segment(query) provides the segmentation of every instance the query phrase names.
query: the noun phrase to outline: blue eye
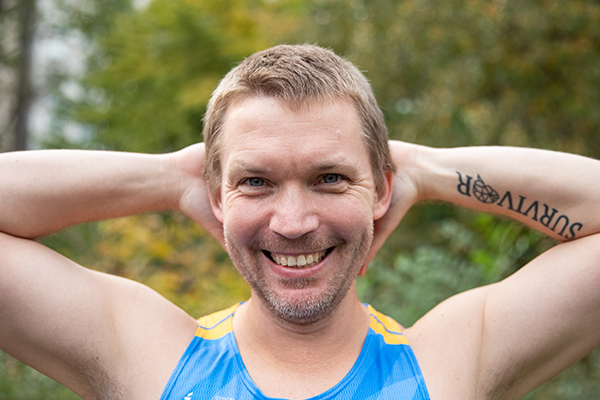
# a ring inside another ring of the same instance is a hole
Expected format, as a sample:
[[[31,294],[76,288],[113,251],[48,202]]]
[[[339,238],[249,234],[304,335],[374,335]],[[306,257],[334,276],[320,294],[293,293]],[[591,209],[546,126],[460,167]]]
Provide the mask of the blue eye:
[[[338,182],[340,178],[341,177],[337,174],[325,174],[323,177],[323,182],[328,184],[332,184]]]
[[[250,186],[255,187],[260,187],[264,185],[264,181],[262,178],[258,178],[254,177],[256,178],[249,178],[247,181]]]

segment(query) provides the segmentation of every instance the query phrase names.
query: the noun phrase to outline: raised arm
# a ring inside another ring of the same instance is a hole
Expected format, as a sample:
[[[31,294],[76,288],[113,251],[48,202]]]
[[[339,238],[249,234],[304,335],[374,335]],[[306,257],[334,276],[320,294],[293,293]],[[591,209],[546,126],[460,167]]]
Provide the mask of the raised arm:
[[[595,213],[597,201],[600,197],[600,186],[596,184],[600,171],[600,161],[576,155],[544,150],[509,147],[469,147],[453,149],[420,149],[423,175],[419,177],[419,187],[422,198],[444,200],[473,209],[505,215],[520,221],[561,241],[570,240],[600,232],[600,213]]]
[[[398,170],[394,180],[394,194],[390,210],[382,220],[376,222],[376,228],[382,232],[379,244],[398,224],[407,210],[420,200],[441,200],[477,210],[504,215],[522,222],[560,241],[570,240],[600,232],[600,213],[595,213],[596,202],[600,197],[600,185],[595,184],[600,173],[600,161],[576,155],[545,150],[510,147],[470,147],[447,149],[438,149],[397,141],[390,141],[392,156]]]
[[[505,147],[476,147],[449,149],[436,149],[392,141],[391,148],[398,170],[393,206],[380,223],[383,231],[389,230],[415,202],[426,199],[446,201],[477,210],[504,215],[522,222],[563,242],[540,256],[504,281],[457,295],[437,306],[407,331],[409,340],[413,340],[417,354],[424,362],[425,378],[434,373],[446,394],[439,398],[491,398],[516,399],[579,360],[600,344],[600,214],[596,205],[600,195],[597,179],[600,174],[600,161],[575,155],[532,149]],[[472,391],[453,392],[447,388],[458,388],[463,384]],[[441,363],[435,360],[445,360],[449,370],[435,370]],[[442,389],[433,384],[432,392],[443,393]]]
[[[0,231],[17,237],[34,238],[55,232],[68,226],[84,222],[168,209],[179,210],[189,215],[219,238],[219,228],[206,203],[206,188],[201,176],[204,158],[204,144],[198,144],[172,154],[156,155],[99,151],[55,150],[28,152],[5,153],[0,155]]]
[[[85,151],[47,151],[1,154],[0,159],[0,324],[0,348],[73,390],[84,398],[157,398],[194,332],[196,324],[187,314],[150,289],[132,281],[83,268],[31,239],[47,234],[77,223],[158,210],[172,209],[181,211],[195,220],[222,242],[222,229],[211,210],[206,186],[202,178],[205,146],[198,144],[168,155],[149,155],[125,153]]]

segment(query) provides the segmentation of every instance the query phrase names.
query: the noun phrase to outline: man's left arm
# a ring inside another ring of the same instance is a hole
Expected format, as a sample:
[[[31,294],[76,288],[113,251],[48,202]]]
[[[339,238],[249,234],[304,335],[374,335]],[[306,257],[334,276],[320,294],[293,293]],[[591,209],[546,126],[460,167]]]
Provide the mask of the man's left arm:
[[[411,181],[412,200],[442,200],[480,211],[504,215],[515,219],[560,241],[572,240],[600,232],[600,212],[596,212],[597,202],[600,197],[600,187],[597,183],[600,176],[600,161],[577,155],[545,150],[513,147],[468,147],[448,149],[438,149],[392,141],[391,146],[394,162],[398,164],[401,190],[407,186],[404,182]]]
[[[472,346],[479,346],[474,362],[478,365],[476,379],[480,394],[504,391],[499,398],[518,398],[583,357],[600,344],[600,233],[600,213],[597,208],[600,190],[597,180],[600,175],[600,162],[580,156],[543,150],[505,147],[476,147],[449,149],[437,149],[391,141],[390,145],[398,172],[395,177],[394,199],[390,210],[382,220],[377,222],[380,231],[388,231],[415,202],[426,199],[446,201],[477,210],[509,216],[563,242],[541,255],[509,278],[469,294],[455,296],[424,317],[425,323],[430,324],[442,308],[451,312],[455,318],[479,324],[480,341]],[[468,297],[480,302],[480,307],[469,307],[460,312]],[[472,317],[474,312],[482,317]]]

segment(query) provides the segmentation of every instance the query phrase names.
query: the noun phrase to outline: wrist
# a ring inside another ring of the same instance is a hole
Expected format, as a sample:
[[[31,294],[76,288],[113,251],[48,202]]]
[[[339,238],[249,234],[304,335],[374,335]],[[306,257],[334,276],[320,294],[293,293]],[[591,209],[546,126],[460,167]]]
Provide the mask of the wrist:
[[[445,157],[444,153],[445,149],[438,149],[422,145],[396,141],[390,141],[390,145],[393,161],[397,169],[396,178],[401,181],[402,186],[406,187],[410,187],[413,194],[414,200],[413,204],[423,200],[427,200],[438,199],[441,193],[440,188],[444,181],[443,176],[447,175],[440,163],[440,160]]]
[[[185,195],[186,191],[186,187],[188,187],[186,174],[181,167],[178,159],[177,152],[173,153],[170,153],[158,155],[159,167],[159,176],[161,195],[164,208],[170,210],[181,211],[181,200]]]
[[[450,189],[455,185],[456,173],[452,163],[453,149],[439,148],[435,148],[423,146],[419,146],[415,159],[415,163],[418,174],[416,179],[418,186],[419,200],[448,200],[448,194]]]
[[[169,208],[187,214],[190,212],[190,208],[196,208],[198,200],[198,192],[204,190],[205,184],[203,179],[204,159],[204,143],[199,143],[187,147],[179,151],[162,155],[161,162],[161,170],[164,175],[165,198]]]

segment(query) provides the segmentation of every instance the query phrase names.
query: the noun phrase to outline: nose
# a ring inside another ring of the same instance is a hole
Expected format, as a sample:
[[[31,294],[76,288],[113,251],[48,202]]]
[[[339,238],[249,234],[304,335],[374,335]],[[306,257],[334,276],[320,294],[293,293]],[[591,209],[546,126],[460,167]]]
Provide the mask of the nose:
[[[289,239],[295,239],[300,237],[317,229],[319,225],[319,219],[315,209],[316,205],[310,193],[298,185],[292,185],[283,188],[281,192],[277,195],[270,221],[269,228],[274,232]]]

